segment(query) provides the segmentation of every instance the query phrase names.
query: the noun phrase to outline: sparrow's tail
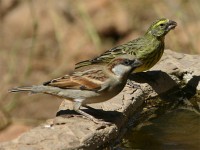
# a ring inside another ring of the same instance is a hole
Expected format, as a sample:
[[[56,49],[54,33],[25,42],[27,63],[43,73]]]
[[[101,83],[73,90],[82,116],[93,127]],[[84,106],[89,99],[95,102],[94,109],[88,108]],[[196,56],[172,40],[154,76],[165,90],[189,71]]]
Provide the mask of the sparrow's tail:
[[[43,93],[48,91],[49,90],[48,87],[46,87],[42,85],[35,85],[37,86],[33,85],[35,86],[20,87],[13,88],[8,91],[11,92],[29,92],[34,94],[35,93]]]
[[[9,92],[29,92],[33,94],[38,93],[44,93],[53,95],[57,95],[57,94],[60,90],[59,88],[55,87],[46,86],[42,85],[34,85],[32,86],[22,87],[18,87],[10,89]]]
[[[7,91],[11,92],[31,92],[32,91],[32,87],[15,87],[17,88],[13,88]]]

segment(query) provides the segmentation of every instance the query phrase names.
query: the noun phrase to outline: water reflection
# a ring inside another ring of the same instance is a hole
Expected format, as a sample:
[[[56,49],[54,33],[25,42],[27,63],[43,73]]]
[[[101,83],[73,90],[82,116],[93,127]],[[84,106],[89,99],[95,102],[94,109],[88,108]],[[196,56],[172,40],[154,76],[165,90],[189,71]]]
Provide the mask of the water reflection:
[[[197,114],[191,111],[178,109],[172,112],[163,115],[155,119],[151,120],[149,125],[142,126],[140,129],[133,129],[128,132],[125,136],[121,144],[121,149],[138,149],[159,150],[159,149],[166,150],[172,149],[185,150],[195,150],[200,149],[200,116]]]

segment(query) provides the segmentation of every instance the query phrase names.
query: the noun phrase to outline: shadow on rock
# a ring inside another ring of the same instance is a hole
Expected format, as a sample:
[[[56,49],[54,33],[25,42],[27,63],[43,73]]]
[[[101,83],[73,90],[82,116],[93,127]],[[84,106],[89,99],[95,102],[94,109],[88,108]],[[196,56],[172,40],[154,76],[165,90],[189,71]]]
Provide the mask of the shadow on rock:
[[[145,83],[149,84],[152,88],[158,95],[161,100],[162,101],[167,103],[170,108],[175,108],[179,107],[186,106],[186,105],[193,108],[194,109],[199,112],[198,100],[196,97],[194,101],[193,98],[196,95],[197,91],[196,89],[198,85],[200,80],[200,76],[194,76],[188,81],[186,85],[182,87],[181,84],[179,86],[167,73],[160,71],[146,71],[148,72],[143,72],[134,74],[130,76],[130,80],[132,80],[138,83]],[[180,80],[184,82],[183,79],[180,79]]]
[[[86,109],[81,109],[85,112],[89,114],[98,119],[104,120],[104,121],[112,123],[118,124],[117,122],[121,120],[123,118],[124,118],[122,113],[115,111],[106,111],[99,109],[95,109],[89,106],[85,106],[88,108]],[[76,111],[67,109],[68,110],[59,110],[56,114],[56,116],[65,116],[66,118],[66,115],[70,117],[77,116],[83,116],[79,114]]]
[[[186,85],[187,86],[185,86],[181,89],[185,92],[185,96],[189,99],[193,97],[193,96],[197,94],[197,90],[196,89],[200,81],[200,76],[193,76],[192,79],[190,79]]]

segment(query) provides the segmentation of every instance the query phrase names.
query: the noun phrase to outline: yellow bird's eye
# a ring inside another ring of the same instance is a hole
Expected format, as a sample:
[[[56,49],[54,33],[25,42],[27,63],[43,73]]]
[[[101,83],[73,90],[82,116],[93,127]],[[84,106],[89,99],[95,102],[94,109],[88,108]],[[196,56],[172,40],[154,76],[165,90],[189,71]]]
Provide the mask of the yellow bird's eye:
[[[162,22],[160,25],[161,27],[165,25],[163,24]]]

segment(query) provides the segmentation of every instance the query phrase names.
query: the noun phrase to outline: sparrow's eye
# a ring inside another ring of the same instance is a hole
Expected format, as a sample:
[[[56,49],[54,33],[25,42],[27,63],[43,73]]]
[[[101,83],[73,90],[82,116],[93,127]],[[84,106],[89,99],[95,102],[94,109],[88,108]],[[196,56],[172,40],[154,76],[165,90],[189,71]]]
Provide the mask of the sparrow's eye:
[[[127,59],[125,60],[124,60],[123,64],[127,66],[130,65],[130,61]]]

